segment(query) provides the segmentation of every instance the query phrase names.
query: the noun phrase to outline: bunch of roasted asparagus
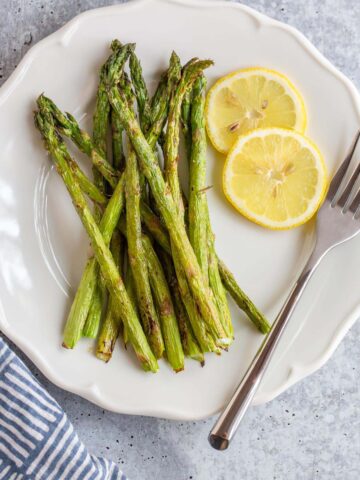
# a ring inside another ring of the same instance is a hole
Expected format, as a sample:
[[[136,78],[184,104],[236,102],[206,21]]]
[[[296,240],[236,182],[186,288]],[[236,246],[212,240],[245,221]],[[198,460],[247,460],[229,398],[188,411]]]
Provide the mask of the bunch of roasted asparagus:
[[[158,371],[157,359],[165,356],[175,372],[183,370],[185,356],[204,362],[204,352],[214,352],[218,354],[233,341],[233,328],[226,295],[227,290],[238,305],[263,334],[269,330],[268,322],[237,284],[232,274],[218,257],[215,250],[215,239],[211,227],[206,195],[206,141],[204,111],[206,80],[203,72],[213,62],[194,58],[183,66],[175,52],[171,56],[168,69],[163,74],[154,95],[150,98],[133,44],[123,45],[116,40],[111,43],[112,53],[101,68],[94,115],[92,137],[82,130],[73,115],[61,112],[51,100],[43,95],[38,98],[35,122],[72,199],[75,208],[90,238],[94,254],[87,262],[65,326],[63,346],[72,349],[82,336],[97,338],[96,356],[105,361],[110,360],[118,335],[133,348],[144,370]],[[184,195],[178,176],[179,144],[181,131],[184,135],[190,176],[188,199]],[[68,137],[93,163],[93,180],[88,178],[70,154],[63,137]],[[130,75],[124,70],[128,61]],[[88,204],[88,200],[93,201],[93,211]]]

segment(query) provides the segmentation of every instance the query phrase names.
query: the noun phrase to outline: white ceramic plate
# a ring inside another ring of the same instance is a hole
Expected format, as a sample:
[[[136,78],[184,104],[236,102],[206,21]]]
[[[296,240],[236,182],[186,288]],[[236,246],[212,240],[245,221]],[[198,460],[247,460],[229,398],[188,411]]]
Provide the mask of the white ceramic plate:
[[[158,375],[143,373],[130,353],[117,346],[111,363],[104,364],[91,353],[92,343],[83,339],[74,351],[62,350],[61,339],[63,325],[87,255],[87,240],[63,185],[51,167],[32,122],[32,112],[37,94],[44,92],[54,99],[62,109],[72,112],[89,127],[99,67],[108,53],[109,42],[118,36],[123,42],[135,41],[148,80],[154,85],[160,71],[164,69],[173,48],[184,62],[193,56],[215,59],[216,66],[207,72],[210,84],[218,77],[238,68],[259,65],[283,71],[296,84],[305,97],[309,115],[308,135],[317,142],[324,154],[331,173],[340,161],[360,122],[360,101],[354,86],[341,74],[297,31],[245,7],[227,2],[144,0],[86,12],[32,48],[0,91],[0,294],[1,298],[0,327],[54,383],[105,408],[119,412],[182,419],[197,419],[215,413],[223,406],[246,369],[263,338],[232,304],[236,340],[230,351],[219,357],[208,355],[205,368],[187,360],[185,372],[175,375],[163,361]],[[324,364],[359,314],[360,294],[360,239],[358,238],[328,256],[311,282],[280,345],[256,398],[256,403],[266,402]],[[210,150],[209,155],[208,182],[215,186],[208,194],[219,253],[235,273],[240,284],[272,321],[307,255],[307,240],[313,232],[313,224],[287,232],[267,231],[241,218],[225,201],[220,184],[223,159]]]

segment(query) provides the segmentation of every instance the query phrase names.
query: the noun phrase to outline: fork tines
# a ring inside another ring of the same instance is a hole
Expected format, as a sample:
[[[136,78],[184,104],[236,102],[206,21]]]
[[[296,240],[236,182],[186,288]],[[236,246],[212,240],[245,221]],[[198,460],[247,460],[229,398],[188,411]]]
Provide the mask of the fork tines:
[[[348,171],[360,137],[360,128],[357,133],[346,157],[338,169],[331,182],[327,196],[327,200],[330,202],[332,207],[338,206],[345,214],[345,211],[349,211],[355,215],[360,205],[360,190],[356,192],[356,185],[357,181],[360,177],[360,162],[356,165],[355,169],[350,178],[347,182],[343,182]],[[355,196],[348,207],[348,205],[354,193]]]

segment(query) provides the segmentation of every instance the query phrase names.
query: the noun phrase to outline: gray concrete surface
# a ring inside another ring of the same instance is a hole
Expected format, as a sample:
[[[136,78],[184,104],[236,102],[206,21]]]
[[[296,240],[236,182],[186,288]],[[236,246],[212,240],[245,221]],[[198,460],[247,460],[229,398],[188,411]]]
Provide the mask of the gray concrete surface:
[[[39,373],[24,356],[20,355],[68,413],[82,439],[93,453],[106,456],[119,463],[122,469],[134,480],[154,479],[159,480],[324,480],[359,480],[360,473],[360,324],[354,326],[327,365],[314,375],[298,384],[269,404],[251,410],[244,421],[231,449],[223,453],[216,452],[207,445],[206,437],[214,419],[197,422],[176,422],[150,418],[119,415],[103,411],[85,400],[56,388]],[[243,2],[271,16],[297,27],[339,68],[360,87],[360,0],[280,0],[276,1],[248,0]],[[0,0],[0,84],[5,81],[29,47],[61,26],[78,13],[94,7],[116,3],[112,1],[90,0]]]

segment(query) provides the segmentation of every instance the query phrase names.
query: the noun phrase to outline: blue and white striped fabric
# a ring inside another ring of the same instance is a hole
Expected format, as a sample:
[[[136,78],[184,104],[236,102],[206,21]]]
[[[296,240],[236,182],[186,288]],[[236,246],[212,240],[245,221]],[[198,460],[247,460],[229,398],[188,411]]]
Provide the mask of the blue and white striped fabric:
[[[78,437],[67,417],[55,400],[51,397],[33,376],[23,363],[0,337],[0,479],[17,480],[127,480],[115,464],[105,459],[90,455]]]

